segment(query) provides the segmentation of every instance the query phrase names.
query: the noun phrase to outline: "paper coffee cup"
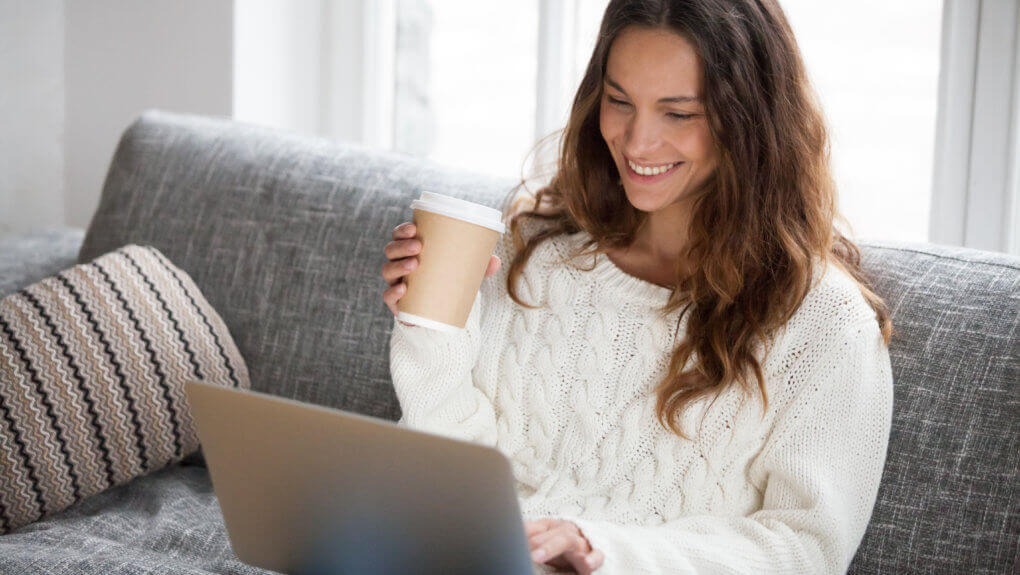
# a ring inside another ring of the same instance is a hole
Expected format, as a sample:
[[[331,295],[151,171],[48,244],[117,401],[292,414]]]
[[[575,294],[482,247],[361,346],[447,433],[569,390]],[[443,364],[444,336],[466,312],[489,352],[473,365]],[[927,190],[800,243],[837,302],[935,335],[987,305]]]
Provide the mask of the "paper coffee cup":
[[[500,236],[505,230],[500,211],[483,205],[437,193],[422,191],[421,196],[411,204],[417,237],[423,245],[418,255],[419,265],[403,279],[407,286],[405,293],[397,302],[397,320],[446,332],[453,332],[464,328],[478,292],[490,259]]]

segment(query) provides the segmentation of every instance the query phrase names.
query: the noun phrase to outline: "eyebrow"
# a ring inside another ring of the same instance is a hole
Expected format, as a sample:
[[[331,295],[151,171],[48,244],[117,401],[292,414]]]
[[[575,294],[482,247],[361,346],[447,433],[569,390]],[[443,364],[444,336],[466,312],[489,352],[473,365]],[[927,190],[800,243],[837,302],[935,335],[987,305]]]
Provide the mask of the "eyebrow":
[[[692,102],[697,103],[702,102],[699,98],[691,96],[675,96],[673,97],[661,98],[657,101],[660,103],[688,103]],[[608,84],[626,95],[626,91],[616,82],[608,76],[605,76],[605,80]]]

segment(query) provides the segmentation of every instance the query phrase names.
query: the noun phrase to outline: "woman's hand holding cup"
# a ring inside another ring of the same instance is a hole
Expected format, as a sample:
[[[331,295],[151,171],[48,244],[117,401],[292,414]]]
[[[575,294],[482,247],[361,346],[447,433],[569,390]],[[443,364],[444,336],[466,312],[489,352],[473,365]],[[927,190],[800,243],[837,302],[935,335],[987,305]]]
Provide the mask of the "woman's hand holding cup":
[[[416,236],[417,231],[414,222],[404,222],[393,229],[393,240],[386,245],[384,252],[388,261],[382,265],[382,275],[389,287],[383,291],[382,299],[396,317],[398,311],[396,303],[405,293],[407,285],[403,278],[416,269],[419,262],[418,255],[422,248],[422,243]],[[502,264],[498,256],[492,255],[485,273],[486,278],[496,273]],[[402,321],[402,325],[414,325]]]

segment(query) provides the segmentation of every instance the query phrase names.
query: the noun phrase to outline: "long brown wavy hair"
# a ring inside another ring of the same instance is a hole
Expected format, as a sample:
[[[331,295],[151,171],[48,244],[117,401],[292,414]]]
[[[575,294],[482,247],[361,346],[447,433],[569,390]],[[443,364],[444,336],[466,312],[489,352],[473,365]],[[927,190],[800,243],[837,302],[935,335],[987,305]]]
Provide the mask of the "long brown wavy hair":
[[[673,31],[692,42],[702,61],[705,109],[719,160],[717,170],[702,189],[693,191],[687,243],[679,257],[675,288],[662,312],[664,316],[682,308],[688,319],[687,331],[671,357],[668,372],[656,389],[658,422],[682,437],[690,439],[678,423],[681,409],[701,397],[721,393],[727,384],[738,384],[753,394],[752,372],[767,411],[768,401],[761,363],[754,353],[757,343],[767,350],[773,334],[790,319],[810,290],[817,260],[831,262],[854,279],[875,313],[885,343],[894,335],[889,310],[861,272],[859,249],[837,229],[836,220],[851,228],[837,208],[837,192],[830,172],[828,134],[821,108],[810,85],[794,35],[780,6],[773,0],[612,0],[606,9],[592,55],[572,105],[567,126],[538,141],[532,153],[555,136],[562,136],[551,180],[534,195],[523,178],[508,194],[502,208],[516,251],[507,271],[507,292],[516,304],[534,309],[517,295],[516,283],[535,247],[551,238],[584,230],[590,235],[576,258],[630,246],[647,214],[634,208],[623,193],[620,175],[600,131],[599,116],[607,60],[613,40],[628,26]],[[525,240],[520,224],[525,220],[541,220],[540,231]],[[696,354],[697,364],[683,370],[692,354]]]

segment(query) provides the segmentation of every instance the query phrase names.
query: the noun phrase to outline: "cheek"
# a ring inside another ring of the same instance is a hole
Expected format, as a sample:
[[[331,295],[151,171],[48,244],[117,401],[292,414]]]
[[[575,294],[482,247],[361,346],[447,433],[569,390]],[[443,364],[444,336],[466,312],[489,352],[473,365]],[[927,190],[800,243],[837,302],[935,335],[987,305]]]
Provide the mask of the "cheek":
[[[607,143],[612,142],[620,132],[620,124],[615,114],[608,110],[604,103],[600,109],[600,130],[603,137]]]
[[[700,122],[689,127],[683,134],[681,139],[682,145],[685,155],[695,161],[706,163],[714,163],[715,155],[715,150],[712,136],[710,130],[705,122]]]

